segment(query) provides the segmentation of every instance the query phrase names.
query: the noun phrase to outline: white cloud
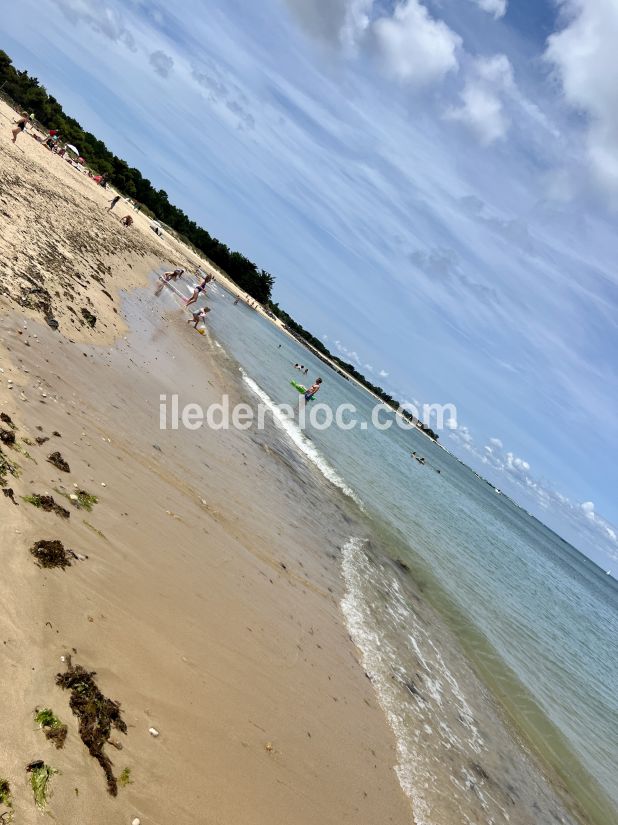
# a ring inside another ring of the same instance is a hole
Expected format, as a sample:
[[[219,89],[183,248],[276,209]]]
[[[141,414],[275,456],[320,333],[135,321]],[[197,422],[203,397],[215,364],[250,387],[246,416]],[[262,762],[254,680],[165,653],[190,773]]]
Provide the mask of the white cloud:
[[[383,378],[387,377],[389,376],[389,372],[386,371],[382,369],[382,370],[379,371],[379,376]]]
[[[158,50],[151,53],[149,57],[149,61],[156,73],[165,78],[169,76],[173,68],[174,64],[173,58],[161,50]]]
[[[223,74],[221,70],[211,61],[204,57],[204,63],[193,67],[191,71],[191,76],[205,92],[210,103],[219,107],[219,111],[231,113],[238,128],[253,130],[256,124],[255,118],[249,109],[249,99],[242,89]]]
[[[499,19],[505,15],[507,8],[507,0],[472,0],[480,9],[489,14],[493,15],[495,19]]]
[[[452,418],[450,418],[447,427],[451,430],[450,437],[461,444],[467,451],[475,452],[474,445],[474,440],[468,427],[457,422],[454,422]]]
[[[594,522],[596,517],[595,512],[594,504],[591,500],[586,502],[583,502],[580,506],[587,519]]]
[[[126,26],[122,13],[117,9],[106,3],[95,0],[52,0],[72,23],[83,22],[102,35],[113,41],[122,43],[132,51],[136,50],[135,40],[132,34]]]
[[[616,44],[618,40],[618,4],[613,0],[560,0],[569,22],[563,29],[549,37],[545,56],[554,66],[561,82],[565,100],[578,112],[584,114],[588,120],[586,140],[587,158],[594,175],[604,188],[618,192],[618,85],[616,81]]]
[[[344,48],[349,52],[354,52],[360,39],[363,37],[369,26],[370,22],[370,12],[373,6],[373,0],[347,0],[343,21],[339,33],[339,39]]]
[[[349,348],[339,340],[334,341],[338,353],[346,358],[350,361],[354,362],[358,367],[361,367],[362,363],[357,351],[353,350]]]
[[[515,87],[511,63],[503,53],[489,57],[483,57],[475,60],[460,96],[461,106],[451,107],[446,113],[447,119],[461,122],[473,131],[483,145],[488,145],[506,136],[509,126],[509,120],[504,109],[503,96],[513,91]]]
[[[460,426],[456,434],[452,434],[467,450],[472,452],[480,458],[483,464],[505,474],[511,483],[522,490],[547,512],[559,513],[573,525],[578,535],[587,535],[595,540],[601,539],[610,558],[618,560],[618,534],[615,528],[596,512],[594,502],[588,501],[578,504],[556,490],[550,483],[536,478],[531,474],[531,464],[511,451],[504,451],[502,441],[492,437],[482,451],[478,451],[474,445],[468,429]]]
[[[424,86],[440,80],[448,73],[458,68],[457,52],[462,42],[460,36],[451,30],[443,21],[432,18],[426,8],[417,0],[405,0],[396,6],[392,16],[379,18],[372,25],[373,34],[386,72],[397,80],[419,86]]]

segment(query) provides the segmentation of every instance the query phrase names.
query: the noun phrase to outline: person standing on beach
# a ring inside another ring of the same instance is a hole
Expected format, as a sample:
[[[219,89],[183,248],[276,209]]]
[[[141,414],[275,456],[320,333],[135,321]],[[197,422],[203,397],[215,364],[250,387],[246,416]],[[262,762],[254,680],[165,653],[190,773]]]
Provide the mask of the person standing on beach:
[[[118,202],[120,201],[121,197],[120,195],[116,195],[110,202],[110,206],[108,207],[108,211],[112,211]]]
[[[186,302],[187,307],[196,302],[198,298],[201,293],[205,293],[206,285],[212,280],[213,276],[209,274],[205,276],[201,284],[196,286],[192,295]]]
[[[24,131],[27,123],[29,119],[28,112],[22,112],[20,118],[18,119],[16,127],[12,131],[12,142],[16,144],[16,139],[19,133]]]

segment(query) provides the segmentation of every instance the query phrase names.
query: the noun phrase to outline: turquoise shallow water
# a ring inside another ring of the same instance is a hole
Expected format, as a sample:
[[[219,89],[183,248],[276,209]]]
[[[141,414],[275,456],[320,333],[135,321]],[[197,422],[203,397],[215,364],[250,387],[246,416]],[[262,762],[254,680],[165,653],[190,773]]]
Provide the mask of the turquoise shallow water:
[[[381,552],[405,561],[431,601],[447,621],[485,685],[507,711],[517,731],[537,750],[582,806],[589,822],[618,822],[618,584],[576,550],[477,477],[471,471],[416,431],[394,427],[384,433],[372,428],[343,431],[335,427],[321,431],[310,427],[304,433],[282,417],[282,432],[299,456],[361,506]],[[269,406],[298,403],[298,393],[288,384],[291,379],[307,381],[321,375],[325,381],[318,400],[334,407],[344,402],[354,403],[360,420],[370,421],[373,400],[243,305],[235,306],[220,287],[209,300],[213,310],[207,323],[213,335],[240,365],[247,389]],[[369,559],[355,544],[346,555],[348,585],[360,588],[355,597],[384,607],[386,591],[393,597],[391,606],[372,613],[371,622],[383,622],[390,671],[397,671],[397,656],[406,657],[404,634],[411,617],[405,613],[405,594],[368,572],[361,580],[357,573]],[[310,368],[305,380],[292,366],[299,361]],[[424,467],[409,456],[413,449],[427,458]]]

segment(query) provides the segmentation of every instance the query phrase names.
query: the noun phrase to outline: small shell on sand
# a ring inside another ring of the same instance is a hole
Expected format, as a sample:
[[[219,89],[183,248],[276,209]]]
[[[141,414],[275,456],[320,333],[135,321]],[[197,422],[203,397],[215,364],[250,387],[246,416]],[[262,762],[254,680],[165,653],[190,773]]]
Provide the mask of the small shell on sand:
[[[156,737],[160,736],[159,735],[159,731],[156,728],[152,727],[151,726],[148,730],[151,736]]]
[[[141,825],[141,823],[140,819],[136,817],[132,820],[131,825]]]

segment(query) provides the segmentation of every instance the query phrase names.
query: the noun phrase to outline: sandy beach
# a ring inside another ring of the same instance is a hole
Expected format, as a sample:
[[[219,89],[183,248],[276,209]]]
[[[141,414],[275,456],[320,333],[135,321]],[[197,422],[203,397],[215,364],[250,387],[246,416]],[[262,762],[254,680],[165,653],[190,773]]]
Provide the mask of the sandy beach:
[[[294,473],[258,433],[159,430],[159,395],[174,392],[206,405],[226,392],[241,401],[244,393],[226,355],[184,323],[184,312],[163,312],[147,280],[155,269],[209,265],[168,235],[160,239],[150,230],[148,218],[131,211],[135,224],[126,230],[118,219],[129,212],[121,202],[111,214],[105,210],[112,196],[26,135],[10,144],[10,110],[4,106],[0,120],[0,411],[5,414],[3,454],[9,463],[0,500],[2,701],[0,705],[0,778],[9,782],[14,820],[26,824],[40,820],[24,766],[39,759],[59,772],[51,777],[47,812],[59,823],[216,823],[411,823],[411,810],[394,773],[394,741],[340,614],[339,549],[349,528],[337,496],[326,496],[311,479]],[[81,740],[69,693],[56,683],[56,675],[65,672],[70,661],[93,673],[102,695],[120,704],[127,731],[113,730],[104,749],[121,784],[115,797],[108,792],[105,773]],[[74,552],[66,569],[41,569],[28,550],[39,540],[58,540]],[[34,721],[35,708],[50,708],[69,729],[64,748],[58,750]],[[48,495],[71,515],[44,511],[23,498]],[[77,490],[97,497],[90,510],[76,505]],[[68,471],[48,462],[51,454],[60,453]]]

